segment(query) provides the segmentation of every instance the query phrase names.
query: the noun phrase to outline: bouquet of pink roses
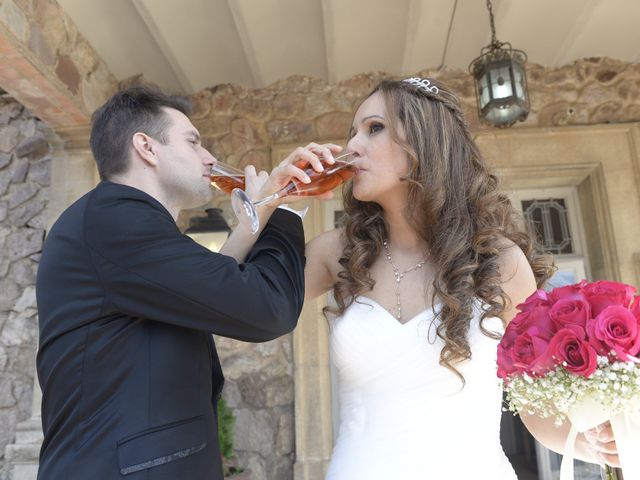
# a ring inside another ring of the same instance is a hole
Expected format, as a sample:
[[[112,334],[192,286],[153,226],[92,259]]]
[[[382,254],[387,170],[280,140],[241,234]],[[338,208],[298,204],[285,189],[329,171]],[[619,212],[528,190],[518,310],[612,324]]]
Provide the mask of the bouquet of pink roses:
[[[636,289],[626,284],[604,281],[589,283],[583,281],[577,284],[557,288],[547,293],[539,289],[519,306],[520,313],[509,323],[498,347],[498,376],[503,380],[510,410],[555,418],[557,425],[568,419],[572,422],[572,430],[567,441],[565,457],[572,458],[576,434],[606,421],[611,421],[625,477],[640,479],[640,461],[635,458],[640,450],[640,362],[637,357],[640,351],[640,296],[634,296]],[[561,479],[572,478],[572,462],[563,461]]]

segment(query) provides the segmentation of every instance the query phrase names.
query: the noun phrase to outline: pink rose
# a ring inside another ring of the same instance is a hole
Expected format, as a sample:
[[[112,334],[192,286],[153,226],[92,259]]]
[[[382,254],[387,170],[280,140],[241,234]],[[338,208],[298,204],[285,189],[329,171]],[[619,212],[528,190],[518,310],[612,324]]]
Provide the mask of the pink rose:
[[[638,318],[630,309],[620,306],[610,306],[603,309],[597,317],[587,323],[587,331],[589,335],[589,341],[601,355],[611,355],[611,351],[615,352],[615,356],[622,361],[627,361],[629,355],[636,356],[640,350],[640,323]]]
[[[497,373],[498,377],[502,379],[506,379],[510,376],[518,371],[516,367],[514,367],[510,349],[501,343],[498,346],[497,356],[497,360],[498,368]]]
[[[537,362],[543,353],[555,330],[556,330],[549,316],[549,308],[542,306],[533,306],[528,310],[518,313],[508,325],[498,347],[498,376],[504,379],[513,374],[530,373],[541,373],[545,368]]]
[[[529,329],[534,326],[539,330],[539,334],[549,339],[557,329],[554,325],[549,314],[549,308],[545,306],[540,305],[538,306],[533,306],[527,310],[520,312],[513,318],[509,324],[509,327],[515,329],[518,334],[522,334]]]
[[[554,288],[548,295],[549,300],[552,304],[562,299],[581,300],[585,300],[586,298],[583,292],[584,287],[588,284],[584,280],[577,284],[570,285]]]
[[[631,305],[636,288],[619,282],[603,281],[590,283],[585,285],[583,291],[592,308],[592,312],[593,316],[597,316],[602,311],[609,306],[617,305],[627,308]]]
[[[558,330],[552,339],[549,345],[548,350],[551,357],[549,360],[561,365],[568,371],[576,375],[587,377],[593,374],[597,367],[597,353],[594,347],[590,343],[585,340],[585,332],[583,328],[575,325],[570,325],[569,327]]]
[[[586,323],[591,317],[591,309],[590,305],[587,301],[579,299],[567,299],[559,299],[551,308],[549,311],[549,315],[556,330],[563,328],[568,325],[578,325],[586,329]]]
[[[543,290],[537,290],[527,298],[523,303],[519,304],[516,308],[522,312],[528,311],[533,308],[541,306],[546,307],[550,307],[551,303],[548,298],[547,293]]]
[[[548,372],[552,365],[547,358],[547,352],[549,344],[549,337],[544,333],[540,331],[537,327],[533,326],[515,338],[511,352],[511,358],[513,362],[513,367],[517,373],[525,372],[531,375],[542,375]]]
[[[635,317],[640,319],[640,296],[634,296],[634,299],[631,306],[631,310]]]
[[[517,370],[513,365],[511,353],[515,339],[519,335],[512,321],[508,324],[502,337],[498,345],[497,353],[498,375],[499,378],[505,379],[509,376],[517,372]]]

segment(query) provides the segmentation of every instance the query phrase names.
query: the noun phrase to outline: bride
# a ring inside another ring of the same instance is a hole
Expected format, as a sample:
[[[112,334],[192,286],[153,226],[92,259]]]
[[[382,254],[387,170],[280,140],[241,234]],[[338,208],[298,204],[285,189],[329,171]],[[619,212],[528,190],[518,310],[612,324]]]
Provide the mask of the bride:
[[[498,191],[496,178],[489,173],[470,135],[456,97],[443,86],[424,79],[381,82],[357,109],[347,147],[356,156],[357,174],[344,188],[344,226],[315,238],[307,244],[306,298],[313,298],[332,290],[338,306],[324,309],[331,322],[330,346],[339,381],[340,427],[327,476],[328,480],[453,479],[511,480],[517,478],[500,445],[501,388],[496,377],[496,345],[505,325],[518,312],[515,308],[553,273],[549,258],[539,253],[507,198]],[[566,434],[562,428],[547,434],[548,422],[530,418],[524,422],[544,443]],[[594,452],[585,445],[580,456],[594,462]]]

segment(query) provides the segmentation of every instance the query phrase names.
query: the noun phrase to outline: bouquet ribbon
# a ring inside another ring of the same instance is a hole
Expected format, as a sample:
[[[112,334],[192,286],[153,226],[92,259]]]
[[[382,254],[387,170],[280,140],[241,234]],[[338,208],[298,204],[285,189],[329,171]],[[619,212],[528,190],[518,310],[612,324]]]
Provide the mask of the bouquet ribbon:
[[[574,480],[574,469],[573,465],[576,439],[579,434],[609,420],[611,424],[623,473],[626,479],[640,479],[640,406],[636,401],[635,409],[611,415],[607,408],[591,397],[587,397],[576,403],[567,416],[571,422],[571,428],[566,441],[560,472],[560,480]]]

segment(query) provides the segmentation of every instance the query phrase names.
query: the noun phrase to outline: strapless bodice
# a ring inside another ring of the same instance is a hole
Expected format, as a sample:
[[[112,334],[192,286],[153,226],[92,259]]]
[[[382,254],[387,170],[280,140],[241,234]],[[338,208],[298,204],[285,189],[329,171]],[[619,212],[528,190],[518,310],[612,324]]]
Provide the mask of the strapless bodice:
[[[476,306],[468,335],[473,357],[458,365],[457,369],[465,378],[465,384],[450,370],[438,364],[443,341],[435,335],[436,323],[434,319],[438,306],[422,312],[403,324],[369,297],[359,297],[341,316],[332,321],[330,343],[332,361],[338,375],[340,427],[327,478],[331,480],[436,479],[471,479],[512,480],[516,477],[501,447],[499,438],[502,392],[496,373],[496,357],[497,341],[483,334],[479,328],[480,308]],[[497,318],[487,318],[484,323],[484,328],[498,333],[502,332],[502,321]]]

